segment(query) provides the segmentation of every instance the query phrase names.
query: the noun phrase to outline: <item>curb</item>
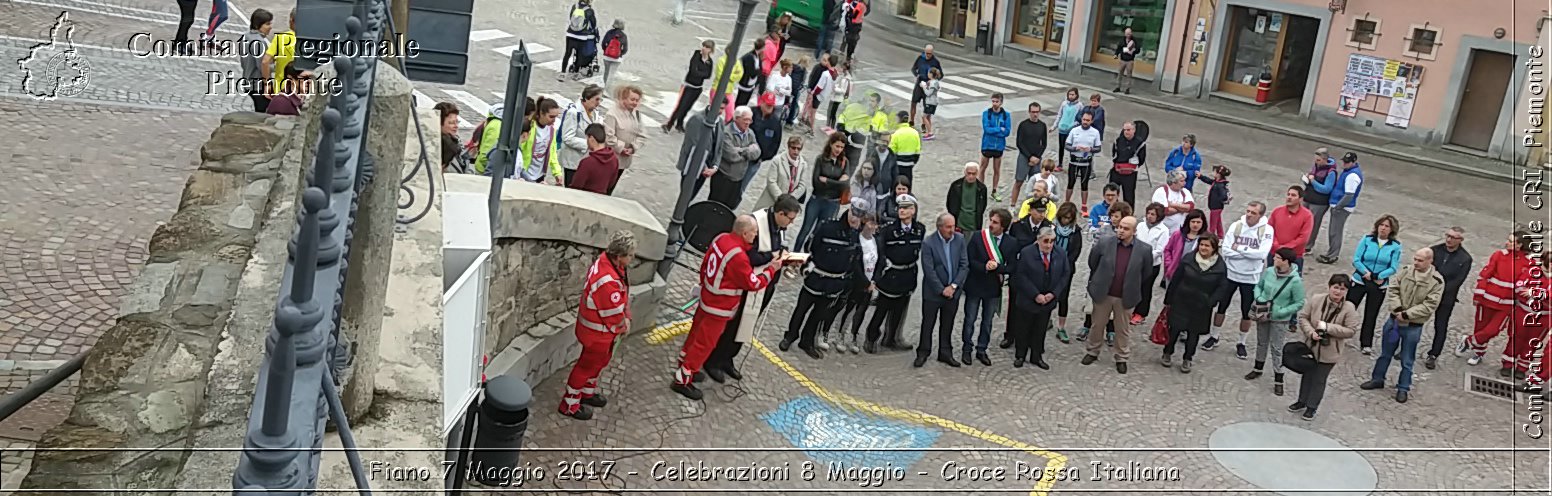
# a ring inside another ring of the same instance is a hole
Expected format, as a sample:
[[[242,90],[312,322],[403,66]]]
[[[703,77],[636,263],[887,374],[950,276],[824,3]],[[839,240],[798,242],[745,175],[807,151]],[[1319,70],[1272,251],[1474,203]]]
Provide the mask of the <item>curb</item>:
[[[1525,167],[1494,161],[1490,162],[1506,164],[1513,169],[1513,173],[1458,164],[1431,158],[1414,156],[1404,152],[1366,144],[1353,140],[1332,135],[1272,124],[1259,120],[1226,113],[1204,110],[1155,98],[1135,95],[1110,95],[1115,99],[1122,99],[1151,107],[1220,121],[1316,142],[1434,168],[1507,183],[1518,184],[1525,175]],[[914,36],[886,27],[886,23],[876,23],[875,27],[893,36],[874,38],[895,46],[912,50],[920,50],[920,45],[893,38],[895,36]],[[1011,67],[990,64],[954,53],[944,53],[940,50],[936,55],[948,61],[991,69],[1006,70]],[[1103,90],[1062,76],[1060,72],[1049,71],[1034,75],[1051,78],[1080,87],[1097,91]],[[1015,69],[1021,72],[1030,72],[1020,69]]]

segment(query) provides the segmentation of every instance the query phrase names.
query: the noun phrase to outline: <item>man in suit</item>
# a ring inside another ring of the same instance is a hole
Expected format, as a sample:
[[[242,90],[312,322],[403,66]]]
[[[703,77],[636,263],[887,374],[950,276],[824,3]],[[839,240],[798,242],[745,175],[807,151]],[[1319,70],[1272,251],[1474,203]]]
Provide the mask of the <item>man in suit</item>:
[[[1051,227],[1042,227],[1037,235],[1037,242],[1024,248],[1018,256],[1016,268],[1013,272],[1013,294],[1019,295],[1013,302],[1014,317],[1010,319],[1016,346],[1015,368],[1021,367],[1026,361],[1043,370],[1049,370],[1049,366],[1043,359],[1046,334],[1050,326],[1051,314],[1058,304],[1058,299],[1067,295],[1073,269],[1065,252],[1055,246],[1056,231]]]
[[[1133,309],[1141,300],[1141,286],[1146,283],[1143,273],[1153,266],[1151,246],[1135,237],[1137,221],[1135,217],[1127,216],[1114,226],[1115,235],[1100,237],[1088,257],[1090,276],[1087,289],[1093,305],[1092,315],[1096,326],[1104,319],[1109,319],[1115,329],[1114,342],[1117,373],[1125,374],[1130,353],[1129,336],[1130,327],[1129,319]],[[1099,350],[1105,345],[1104,340],[1096,339],[1087,340],[1086,354],[1081,361],[1084,366],[1097,362]]]
[[[995,208],[990,212],[986,229],[972,232],[973,239],[967,240],[968,250],[969,273],[966,279],[964,303],[965,316],[962,329],[962,344],[961,361],[968,365],[971,361],[971,351],[975,350],[975,360],[989,367],[991,363],[986,351],[990,341],[993,318],[1001,307],[1002,291],[1005,281],[1004,276],[1013,269],[1019,246],[1013,236],[1006,236],[1005,227],[1012,223],[1012,214],[1004,208]],[[975,331],[979,322],[979,336]]]
[[[955,216],[945,212],[938,216],[936,224],[937,235],[928,235],[923,242],[920,256],[923,275],[922,290],[922,324],[914,367],[923,367],[932,351],[932,339],[935,327],[941,328],[942,332],[938,337],[939,348],[937,360],[952,367],[958,367],[959,363],[952,357],[952,342],[950,334],[958,307],[961,289],[969,273],[966,243],[962,235],[956,232]]]

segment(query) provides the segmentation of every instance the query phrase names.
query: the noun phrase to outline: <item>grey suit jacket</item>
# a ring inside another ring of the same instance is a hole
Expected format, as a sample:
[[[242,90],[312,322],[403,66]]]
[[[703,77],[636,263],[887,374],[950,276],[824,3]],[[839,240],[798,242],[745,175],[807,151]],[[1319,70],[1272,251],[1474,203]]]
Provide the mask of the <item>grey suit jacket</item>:
[[[750,164],[759,158],[761,151],[757,144],[755,132],[751,130],[740,134],[733,123],[729,123],[724,126],[720,140],[720,163],[718,167],[719,172],[735,182],[743,180]]]
[[[963,292],[963,288],[969,269],[967,246],[964,236],[956,232],[952,239],[948,241],[952,259],[947,259],[944,250],[944,239],[934,230],[927,234],[923,242],[921,253],[922,272],[923,276],[922,295],[924,301],[941,301],[946,299],[942,296],[943,289],[951,285],[958,285],[953,299],[958,299]],[[952,279],[949,272],[949,266],[953,266]]]
[[[1090,274],[1087,290],[1092,302],[1107,298],[1114,277],[1117,263],[1116,256],[1119,239],[1116,235],[1101,237],[1089,252],[1088,263]],[[1131,253],[1126,266],[1126,277],[1123,287],[1122,303],[1124,308],[1133,308],[1142,300],[1141,291],[1144,282],[1144,274],[1153,266],[1152,255],[1152,246],[1134,237],[1132,241]]]

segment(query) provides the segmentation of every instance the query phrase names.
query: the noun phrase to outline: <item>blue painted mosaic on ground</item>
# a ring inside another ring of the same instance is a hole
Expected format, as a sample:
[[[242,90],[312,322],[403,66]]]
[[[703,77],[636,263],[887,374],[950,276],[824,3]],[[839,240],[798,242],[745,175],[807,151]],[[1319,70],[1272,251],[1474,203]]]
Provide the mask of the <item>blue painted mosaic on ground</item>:
[[[882,448],[927,448],[933,445],[942,432],[906,423],[872,416],[839,408],[815,396],[810,395],[791,400],[760,417],[797,448],[810,448],[864,450]],[[921,459],[924,451],[805,451],[809,457],[822,464],[837,462],[849,467],[869,468],[886,466],[909,467]]]

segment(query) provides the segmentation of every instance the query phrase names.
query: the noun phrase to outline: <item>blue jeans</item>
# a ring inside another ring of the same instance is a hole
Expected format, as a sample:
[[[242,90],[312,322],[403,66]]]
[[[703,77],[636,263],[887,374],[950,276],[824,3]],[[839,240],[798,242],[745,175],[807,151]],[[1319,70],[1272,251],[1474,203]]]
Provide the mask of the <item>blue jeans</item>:
[[[972,337],[975,337],[974,351],[979,354],[984,354],[990,342],[991,330],[995,313],[1000,306],[1000,297],[985,297],[972,295],[967,292],[964,296],[964,319],[962,329],[962,345],[963,353],[969,353],[971,349]],[[979,319],[979,337],[975,336],[975,330]]]
[[[817,61],[822,55],[830,50],[831,37],[833,36],[833,28],[830,26],[825,26],[818,29],[817,40],[814,56]]]
[[[805,251],[805,243],[808,237],[819,222],[833,219],[839,210],[839,199],[830,199],[811,195],[802,213],[803,221],[794,245],[791,250],[797,252]]]
[[[1399,346],[1401,354],[1400,360],[1401,368],[1397,384],[1397,391],[1409,391],[1412,382],[1413,370],[1417,350],[1421,337],[1422,325],[1402,325],[1390,318],[1385,325],[1385,329],[1382,333],[1382,348],[1374,366],[1370,381],[1383,385],[1394,354]],[[1397,332],[1393,333],[1389,330],[1394,325]]]

